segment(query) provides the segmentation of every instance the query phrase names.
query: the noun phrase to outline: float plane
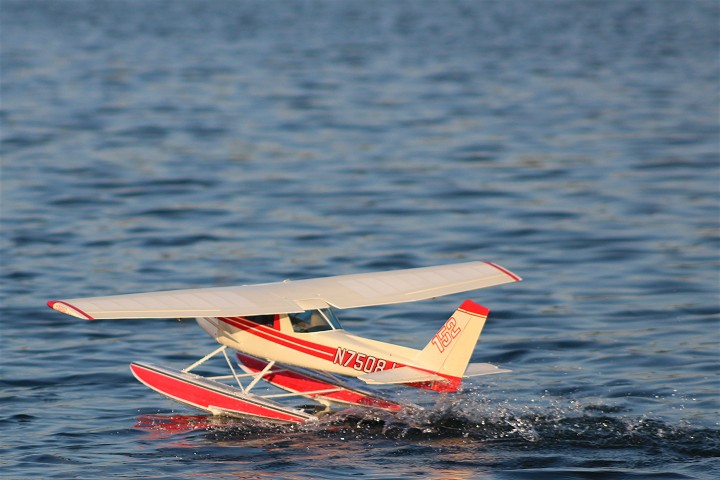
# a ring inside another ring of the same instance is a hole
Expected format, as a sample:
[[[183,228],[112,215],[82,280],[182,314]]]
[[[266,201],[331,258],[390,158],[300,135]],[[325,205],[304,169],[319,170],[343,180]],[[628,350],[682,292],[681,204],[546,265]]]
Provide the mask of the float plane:
[[[394,411],[402,410],[403,405],[364,388],[358,388],[341,377],[354,377],[369,385],[393,384],[442,392],[455,392],[464,378],[510,371],[485,363],[469,363],[489,312],[487,308],[466,299],[421,350],[352,335],[343,328],[335,314],[335,310],[411,302],[519,281],[520,277],[491,262],[476,261],[466,263],[250,285],[167,291],[49,301],[48,306],[59,312],[88,320],[170,318],[193,318],[221,346],[183,369],[178,370],[141,362],[132,362],[129,369],[140,382],[170,399],[212,414],[233,416],[280,423],[300,423],[318,419],[316,412],[284,405],[278,399],[300,397],[317,402],[328,409],[334,406],[356,406]],[[190,372],[220,353],[224,356],[230,371],[227,376],[205,377]],[[251,391],[262,380],[288,393],[259,395]],[[228,348],[235,352],[234,363],[228,355]]]

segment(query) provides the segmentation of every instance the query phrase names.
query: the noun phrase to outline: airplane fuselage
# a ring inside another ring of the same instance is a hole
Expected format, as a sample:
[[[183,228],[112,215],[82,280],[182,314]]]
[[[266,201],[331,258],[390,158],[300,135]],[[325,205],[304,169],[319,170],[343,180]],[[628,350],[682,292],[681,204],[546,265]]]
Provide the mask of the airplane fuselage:
[[[271,359],[277,362],[354,377],[369,373],[387,370],[407,365],[421,367],[412,360],[419,354],[419,350],[356,336],[348,333],[342,327],[312,332],[295,332],[287,315],[279,315],[272,325],[263,325],[243,317],[197,318],[198,324],[218,342],[235,350],[260,358]]]

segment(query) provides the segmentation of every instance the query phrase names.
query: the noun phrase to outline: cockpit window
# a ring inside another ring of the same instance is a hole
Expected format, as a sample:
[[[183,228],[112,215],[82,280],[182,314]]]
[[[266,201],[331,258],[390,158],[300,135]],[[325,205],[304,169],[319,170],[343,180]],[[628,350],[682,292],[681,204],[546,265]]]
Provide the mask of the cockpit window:
[[[302,333],[306,333],[324,331],[342,328],[333,313],[330,309],[322,309],[289,314],[289,316],[294,332]]]

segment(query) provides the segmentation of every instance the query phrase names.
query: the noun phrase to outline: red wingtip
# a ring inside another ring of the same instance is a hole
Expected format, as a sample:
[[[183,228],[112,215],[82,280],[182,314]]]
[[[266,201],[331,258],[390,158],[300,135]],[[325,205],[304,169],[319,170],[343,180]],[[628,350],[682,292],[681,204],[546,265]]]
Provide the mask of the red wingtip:
[[[47,302],[47,305],[51,308],[62,313],[73,316],[78,318],[90,320],[94,320],[94,318],[78,308],[71,305],[62,301],[52,300]]]
[[[489,309],[470,300],[465,300],[458,309],[460,309],[470,313],[478,315],[487,317],[490,311]]]
[[[522,278],[514,274],[508,270],[498,265],[488,261],[483,262],[493,267],[512,278],[515,281],[520,281],[523,279]]]

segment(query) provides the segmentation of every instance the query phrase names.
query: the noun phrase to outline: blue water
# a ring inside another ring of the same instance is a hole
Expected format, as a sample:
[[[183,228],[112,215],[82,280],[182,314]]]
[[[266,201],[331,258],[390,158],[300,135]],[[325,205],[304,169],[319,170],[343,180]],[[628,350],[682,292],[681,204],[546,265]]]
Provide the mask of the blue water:
[[[0,470],[5,478],[485,478],[716,478],[720,472],[720,275],[719,4],[715,1],[440,1],[3,1],[0,7],[2,160]],[[461,394],[445,396],[407,390],[386,392],[426,407],[422,414],[371,416],[352,409],[308,428],[266,428],[200,415],[159,396],[132,379],[127,363],[136,359],[181,368],[213,348],[213,341],[191,321],[162,320],[85,322],[47,309],[48,299],[273,281],[466,261],[488,258],[525,277],[522,283],[416,303],[338,312],[348,331],[414,347],[422,346],[465,297],[487,305],[492,312],[472,360],[500,364],[513,373],[470,380]]]

